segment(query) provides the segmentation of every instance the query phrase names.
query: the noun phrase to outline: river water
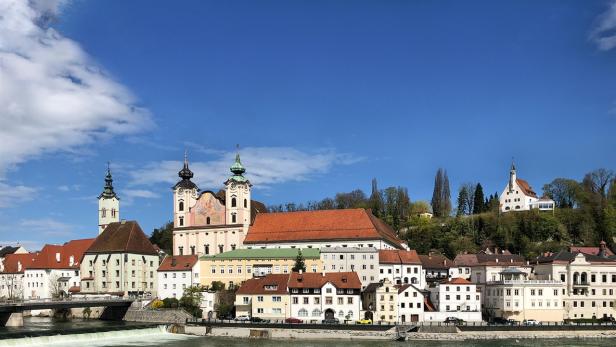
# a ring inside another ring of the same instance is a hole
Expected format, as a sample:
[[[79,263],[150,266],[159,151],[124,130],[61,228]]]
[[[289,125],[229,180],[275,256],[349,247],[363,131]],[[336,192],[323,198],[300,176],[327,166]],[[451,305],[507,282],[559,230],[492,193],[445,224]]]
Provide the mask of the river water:
[[[481,341],[410,341],[406,342],[370,341],[355,341],[351,342],[339,340],[302,341],[298,340],[281,341],[271,340],[251,340],[205,337],[198,337],[168,333],[161,327],[157,327],[129,330],[122,329],[131,323],[113,322],[107,322],[95,320],[86,321],[56,322],[48,318],[40,318],[33,317],[25,319],[25,328],[0,328],[0,347],[11,346],[43,346],[55,347],[66,346],[79,347],[83,346],[94,347],[153,347],[157,346],[172,347],[307,347],[426,347],[490,347],[494,346],[537,347],[588,347],[592,346],[601,347],[616,346],[616,341],[612,339],[596,340],[561,339],[557,340],[503,340]],[[16,331],[31,332],[46,330],[58,331],[65,329],[78,327],[101,328],[116,328],[120,330],[101,332],[97,332],[81,334],[12,339],[3,338],[3,334]]]

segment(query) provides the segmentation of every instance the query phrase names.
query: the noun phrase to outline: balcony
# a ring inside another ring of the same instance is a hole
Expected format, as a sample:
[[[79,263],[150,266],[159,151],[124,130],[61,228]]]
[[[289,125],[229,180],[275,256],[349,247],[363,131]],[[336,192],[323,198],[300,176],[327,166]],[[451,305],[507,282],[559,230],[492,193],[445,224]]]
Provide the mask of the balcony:
[[[498,281],[488,281],[487,284],[490,285],[562,285],[562,282],[559,280],[500,280]]]
[[[590,285],[588,281],[574,281],[573,284],[573,286],[578,287],[586,287]]]

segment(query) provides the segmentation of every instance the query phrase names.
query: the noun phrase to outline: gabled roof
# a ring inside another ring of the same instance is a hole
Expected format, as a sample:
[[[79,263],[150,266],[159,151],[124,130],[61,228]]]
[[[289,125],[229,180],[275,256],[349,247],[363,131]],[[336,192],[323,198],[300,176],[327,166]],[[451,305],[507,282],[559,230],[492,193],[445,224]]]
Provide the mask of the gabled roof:
[[[427,255],[419,255],[421,262],[424,269],[448,269],[455,266],[453,262],[445,256],[440,254],[429,254]]]
[[[6,255],[15,253],[20,247],[18,246],[5,246],[0,249],[0,258],[3,257],[7,256]]]
[[[291,212],[270,213],[258,214],[253,224],[249,229],[244,244],[291,242],[328,241],[345,240],[383,240],[395,247],[402,249],[401,241],[391,227],[373,215],[368,209],[341,209],[337,210],[326,210]]]
[[[415,264],[420,265],[422,264],[418,254],[415,250],[379,250],[379,264]]]
[[[32,265],[28,268],[33,269],[79,269],[80,265],[81,259],[86,250],[91,246],[95,239],[91,238],[89,239],[72,240],[62,245],[54,245],[46,244],[38,254]]]
[[[206,260],[234,260],[241,259],[239,260],[258,259],[296,259],[300,249],[298,248],[275,248],[263,249],[259,248],[257,249],[238,249],[213,255],[202,256],[201,259]],[[317,248],[305,248],[301,249],[303,259],[319,259],[320,255],[320,250]]]
[[[123,221],[110,223],[87,250],[86,253],[128,253],[148,255],[157,255],[157,252],[136,221]]]
[[[537,195],[527,181],[518,178],[517,177],[516,182],[522,191],[526,196],[534,197],[537,198]]]
[[[3,269],[2,274],[20,274],[24,272],[24,270],[30,267],[34,261],[37,255],[36,253],[18,253],[16,254],[8,254],[5,258],[3,264]],[[19,265],[19,264],[21,264],[21,269]]]
[[[343,289],[361,289],[361,283],[356,272],[340,272],[318,273],[303,273],[293,272],[290,276],[288,286],[290,288],[320,288],[330,281],[336,288]]]
[[[552,263],[563,264],[567,264],[573,262],[578,255],[583,255],[586,261],[595,264],[612,264],[616,265],[616,261],[613,257],[607,258],[601,257],[601,256],[585,254],[580,252],[575,253],[562,250],[556,253],[551,253],[546,255],[542,255],[537,258],[537,263],[542,264],[548,264]]]
[[[252,278],[244,282],[236,292],[236,295],[270,294],[287,294],[287,285],[290,275],[288,274],[271,274],[260,278]],[[266,290],[267,285],[270,289]]]
[[[401,284],[399,285],[395,285],[394,288],[395,286],[398,290],[398,294],[400,294],[405,291],[409,288],[413,288],[412,289],[421,293],[423,291],[411,284]]]
[[[457,278],[453,278],[447,281],[442,283],[443,284],[472,284],[472,282],[460,277],[455,277]]]
[[[455,257],[454,261],[455,265],[461,267],[470,267],[478,264],[477,254],[459,254]]]
[[[574,246],[570,246],[569,248],[569,252],[576,253],[578,252],[581,253],[592,255],[598,255],[600,251],[600,247],[594,247]],[[614,254],[610,249],[606,247],[606,252],[608,256],[613,256]]]
[[[177,255],[175,256],[166,256],[163,260],[157,271],[192,271],[193,266],[197,263],[198,259],[198,255]]]
[[[477,265],[482,266],[522,266],[526,265],[526,261],[524,257],[520,255],[512,254],[477,254]]]

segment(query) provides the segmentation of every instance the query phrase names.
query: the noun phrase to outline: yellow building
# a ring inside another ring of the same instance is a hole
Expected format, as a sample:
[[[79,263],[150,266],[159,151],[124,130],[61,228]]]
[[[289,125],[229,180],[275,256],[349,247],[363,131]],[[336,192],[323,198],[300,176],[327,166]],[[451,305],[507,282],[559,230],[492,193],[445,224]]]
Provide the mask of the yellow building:
[[[271,274],[290,274],[300,250],[296,248],[287,248],[283,249],[240,249],[209,256],[202,256],[200,259],[200,281],[203,286],[211,286],[212,282],[219,281],[225,284],[227,288],[237,286],[254,277],[261,277]],[[319,249],[313,248],[301,249],[306,267],[306,272],[319,272],[322,267]]]

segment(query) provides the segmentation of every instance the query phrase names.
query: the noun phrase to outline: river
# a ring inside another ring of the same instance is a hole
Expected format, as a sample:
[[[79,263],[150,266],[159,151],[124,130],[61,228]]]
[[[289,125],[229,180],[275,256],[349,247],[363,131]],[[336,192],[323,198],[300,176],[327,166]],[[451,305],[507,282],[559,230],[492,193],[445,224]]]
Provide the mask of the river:
[[[206,337],[197,337],[167,333],[164,329],[157,327],[127,330],[132,324],[120,322],[107,322],[95,320],[84,321],[58,322],[47,318],[27,317],[23,328],[0,328],[0,347],[11,346],[21,346],[54,347],[69,346],[78,347],[82,346],[95,347],[153,347],[157,346],[172,347],[244,347],[248,345],[252,347],[283,347],[287,346],[298,347],[349,347],[352,343],[352,347],[433,347],[492,347],[496,346],[537,347],[601,347],[616,346],[616,341],[607,339],[603,340],[554,339],[546,340],[510,340],[476,341],[411,341],[405,342],[363,341],[338,341],[332,340],[310,341],[291,340],[287,341],[265,340],[249,340]],[[84,327],[96,329],[101,328],[114,328],[119,330],[103,332],[96,332],[81,334],[12,339],[3,338],[3,334],[12,333],[19,331],[26,333],[47,330],[57,331]]]

